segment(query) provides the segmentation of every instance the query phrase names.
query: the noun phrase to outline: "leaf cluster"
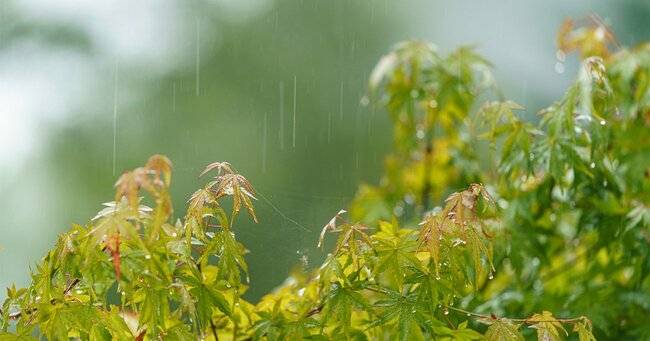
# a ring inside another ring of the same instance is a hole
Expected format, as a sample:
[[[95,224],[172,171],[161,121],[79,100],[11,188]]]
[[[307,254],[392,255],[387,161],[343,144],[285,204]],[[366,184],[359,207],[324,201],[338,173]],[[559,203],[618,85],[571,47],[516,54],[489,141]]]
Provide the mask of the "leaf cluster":
[[[51,340],[165,339],[288,340],[426,340],[522,340],[535,334],[538,340],[560,340],[567,337],[590,341],[596,336],[650,338],[650,196],[650,46],[646,44],[630,50],[620,48],[600,21],[593,19],[583,26],[564,25],[557,40],[564,54],[577,49],[583,57],[579,77],[562,99],[541,112],[537,124],[520,119],[518,112],[525,109],[512,101],[484,99],[494,89],[488,63],[467,47],[443,57],[434,46],[421,42],[403,42],[381,59],[370,78],[370,96],[386,108],[395,126],[395,152],[387,157],[385,174],[378,186],[362,185],[349,211],[341,210],[323,227],[317,246],[324,248],[334,234],[332,250],[318,269],[292,272],[286,282],[254,304],[242,298],[250,282],[244,247],[236,238],[236,223],[243,209],[257,223],[254,205],[256,192],[250,182],[225,161],[209,164],[200,175],[215,174],[202,188],[191,194],[184,217],[174,220],[170,193],[172,164],[165,156],[155,155],[143,166],[123,174],[116,183],[116,195],[86,226],[74,225],[38,263],[27,288],[10,287],[0,311],[0,340],[31,340],[41,336]]]

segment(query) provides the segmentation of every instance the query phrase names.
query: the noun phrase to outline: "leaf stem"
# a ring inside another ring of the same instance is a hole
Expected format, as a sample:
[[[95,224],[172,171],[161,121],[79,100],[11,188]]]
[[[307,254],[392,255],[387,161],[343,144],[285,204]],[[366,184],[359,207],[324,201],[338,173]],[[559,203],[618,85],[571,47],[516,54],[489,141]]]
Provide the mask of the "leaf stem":
[[[219,340],[217,332],[216,327],[211,317],[210,320],[210,325],[212,333],[215,339],[215,341],[217,341]]]

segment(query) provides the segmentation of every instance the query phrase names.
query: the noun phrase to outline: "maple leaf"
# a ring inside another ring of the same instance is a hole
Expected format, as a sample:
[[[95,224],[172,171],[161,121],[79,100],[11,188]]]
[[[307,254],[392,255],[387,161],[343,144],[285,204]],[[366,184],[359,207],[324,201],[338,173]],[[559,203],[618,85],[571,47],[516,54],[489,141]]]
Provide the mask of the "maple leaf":
[[[145,168],[153,172],[155,177],[154,182],[157,185],[163,185],[169,187],[171,183],[172,162],[165,156],[157,154],[150,157],[145,166]]]
[[[200,173],[199,178],[215,169],[217,170],[217,175],[221,175],[223,173],[231,173],[229,174],[235,173],[234,169],[231,167],[230,163],[226,162],[214,162],[207,165],[204,170]]]
[[[592,333],[592,325],[590,320],[585,317],[584,316],[581,320],[574,324],[573,331],[577,332],[578,334],[579,341],[596,341],[596,339]]]
[[[542,314],[535,314],[527,320],[528,323],[532,323],[529,328],[533,328],[537,330],[537,335],[538,341],[557,341],[561,340],[560,331],[563,331],[565,335],[568,335],[561,322],[554,317],[551,312],[547,311],[543,311]]]
[[[351,257],[353,264],[357,270],[360,268],[359,258],[362,251],[362,246],[364,245],[371,248],[371,240],[366,232],[368,230],[367,226],[360,224],[351,224],[341,217],[347,211],[341,210],[322,228],[319,239],[318,247],[322,247],[325,234],[328,231],[334,233],[339,233],[334,253],[335,256],[340,254],[343,250],[347,255]],[[343,224],[336,224],[338,220]]]
[[[446,199],[444,208],[439,212],[429,213],[420,224],[421,228],[418,238],[419,246],[430,253],[436,273],[436,277],[440,277],[440,264],[444,253],[446,262],[452,262],[449,256],[450,249],[456,247],[467,247],[472,256],[473,264],[477,277],[482,273],[481,257],[485,256],[489,264],[491,272],[495,270],[492,261],[492,254],[490,241],[492,237],[486,230],[483,222],[477,218],[478,200],[483,199],[489,204],[493,204],[493,200],[481,184],[471,184],[467,190],[453,193]]]
[[[218,175],[214,177],[215,180],[209,183],[205,188],[214,194],[214,199],[217,200],[225,196],[231,196],[233,199],[232,218],[236,217],[240,211],[242,205],[245,207],[255,222],[258,222],[251,199],[256,200],[254,188],[248,180],[243,176],[239,174],[226,162],[215,162],[208,165],[201,175],[203,175],[215,169],[218,171]]]
[[[322,229],[319,238],[317,247],[320,248],[322,247],[325,235],[327,231],[336,232],[337,230],[337,221],[342,219],[342,214],[346,213],[347,211],[343,209],[341,209]]]

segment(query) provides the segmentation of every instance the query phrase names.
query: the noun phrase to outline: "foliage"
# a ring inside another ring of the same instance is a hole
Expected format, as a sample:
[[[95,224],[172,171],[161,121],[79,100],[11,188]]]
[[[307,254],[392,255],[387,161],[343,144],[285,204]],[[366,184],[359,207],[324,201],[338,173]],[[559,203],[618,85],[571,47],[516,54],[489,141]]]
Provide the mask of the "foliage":
[[[323,228],[318,245],[327,244],[329,234],[337,234],[336,242],[320,268],[308,272],[294,271],[284,284],[254,305],[242,298],[249,284],[244,246],[237,241],[234,225],[243,207],[255,222],[255,190],[248,180],[226,162],[211,163],[202,174],[217,174],[190,197],[184,218],[174,221],[170,190],[172,165],[165,156],[155,155],[142,167],[123,174],[116,183],[116,197],[85,226],[73,226],[35,268],[29,288],[9,288],[0,313],[0,340],[29,340],[40,334],[51,340],[156,339],[365,339],[520,340],[534,333],[539,340],[558,340],[568,336],[592,341],[596,336],[650,338],[650,247],[650,144],[650,44],[615,52],[598,22],[576,29],[566,23],[559,39],[561,48],[580,50],[584,58],[579,78],[562,100],[541,112],[538,124],[522,121],[515,112],[524,108],[510,101],[491,101],[475,106],[494,87],[487,62],[466,47],[442,57],[433,46],[420,42],[402,43],[380,61],[370,79],[371,97],[378,103],[384,103],[395,125],[395,152],[386,159],[386,174],[378,187],[363,185],[348,212],[340,211]]]

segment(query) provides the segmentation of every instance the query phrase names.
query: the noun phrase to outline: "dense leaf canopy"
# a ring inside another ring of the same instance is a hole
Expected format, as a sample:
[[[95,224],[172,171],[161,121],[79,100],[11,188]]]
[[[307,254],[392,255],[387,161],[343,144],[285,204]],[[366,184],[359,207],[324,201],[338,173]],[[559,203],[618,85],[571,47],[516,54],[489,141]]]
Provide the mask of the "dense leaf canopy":
[[[402,43],[381,59],[370,78],[368,101],[386,108],[394,124],[394,152],[386,158],[385,175],[377,186],[362,185],[348,211],[340,211],[324,226],[318,245],[332,250],[318,270],[292,272],[285,283],[253,305],[241,297],[250,284],[244,246],[237,241],[235,223],[246,213],[257,222],[253,204],[257,194],[249,181],[226,162],[210,163],[201,175],[213,174],[206,185],[191,195],[184,218],[174,220],[170,194],[172,164],[165,156],[155,155],[144,166],[123,174],[116,183],[116,197],[85,226],[73,226],[36,267],[29,288],[9,288],[0,312],[0,340],[30,340],[41,334],[50,340],[159,339],[359,339],[521,340],[536,335],[539,340],[614,338],[650,339],[650,44],[630,49],[619,48],[612,34],[599,22],[576,28],[568,21],[562,28],[557,42],[563,54],[578,50],[583,62],[577,80],[560,100],[541,112],[537,123],[520,119],[522,106],[499,97],[487,62],[467,47],[443,56],[430,44],[414,41]]]

